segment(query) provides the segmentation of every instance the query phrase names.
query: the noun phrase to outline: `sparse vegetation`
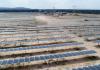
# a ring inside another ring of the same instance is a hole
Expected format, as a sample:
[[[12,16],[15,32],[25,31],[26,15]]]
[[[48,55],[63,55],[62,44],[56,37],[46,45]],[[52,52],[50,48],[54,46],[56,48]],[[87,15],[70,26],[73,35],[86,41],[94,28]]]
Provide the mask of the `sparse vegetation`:
[[[96,38],[96,40],[100,40],[100,38]]]
[[[86,38],[85,37],[85,41],[88,41],[89,42],[93,40],[90,40]]]
[[[87,60],[96,60],[100,59],[98,56],[88,56],[84,58]]]
[[[96,45],[95,47],[100,48],[100,45]]]
[[[65,41],[68,43],[77,43],[77,41],[69,40],[71,41]]]
[[[84,19],[84,21],[90,21],[88,19]]]
[[[78,37],[83,37],[83,35],[79,34]]]

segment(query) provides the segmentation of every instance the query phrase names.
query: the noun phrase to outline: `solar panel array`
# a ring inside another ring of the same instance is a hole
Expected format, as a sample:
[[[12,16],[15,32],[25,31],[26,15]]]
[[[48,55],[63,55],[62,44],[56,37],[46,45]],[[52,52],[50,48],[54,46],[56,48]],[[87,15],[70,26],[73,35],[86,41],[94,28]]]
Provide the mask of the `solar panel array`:
[[[30,42],[43,41],[51,41],[58,40],[71,39],[71,36],[70,38],[68,37],[56,37],[58,38],[54,37],[56,38],[50,38],[38,39],[39,40],[35,39],[29,40],[25,40],[13,41],[6,41],[0,42],[0,44],[15,44],[21,42]]]
[[[29,43],[33,42],[31,43],[38,42],[43,42],[56,41],[69,40],[75,37],[67,36],[65,35],[67,35],[66,32],[63,31],[63,32],[64,33],[59,34],[61,33],[55,33],[58,32],[62,32],[62,31],[61,31],[57,29],[58,30],[54,29],[52,29],[48,30],[50,29],[41,30],[40,28],[39,32],[37,29],[39,28],[36,28],[36,30],[28,29],[24,31],[26,32],[21,32],[25,30],[23,29],[18,31],[20,32],[15,31],[17,30],[6,30],[4,31],[3,29],[3,33],[1,31],[1,34],[4,34],[4,33],[7,34],[7,33],[10,34],[15,34],[13,33],[17,34],[16,33],[19,35],[12,36],[14,35],[10,36],[12,35],[4,36],[0,37],[2,39],[4,39],[5,38],[5,40],[6,40],[6,38],[15,38],[17,39],[17,38],[21,38],[21,40],[18,40],[20,39],[14,41],[5,41],[0,42],[0,45],[5,44],[14,44],[19,43],[17,44],[22,43],[24,43],[31,42]],[[4,65],[3,66],[15,64],[25,63],[23,62],[28,63],[35,61],[46,61],[52,59],[59,59],[69,57],[76,56],[85,55],[89,55],[97,53],[93,50],[82,50],[80,51],[64,52],[62,53],[58,52],[60,53],[55,53],[39,55],[31,56],[33,55],[28,56],[20,57],[22,56],[18,57],[14,58],[15,57],[11,57],[11,59],[7,58],[3,59],[0,59],[0,66]],[[13,48],[0,49],[0,52],[7,52],[5,53],[11,52],[13,53],[15,51],[20,51],[20,52],[24,50],[40,49],[51,48],[66,47],[71,47],[69,46],[74,47],[84,47],[79,45],[84,44],[82,43],[81,43],[74,42],[72,43],[66,43],[54,44],[44,45],[34,46],[22,47],[18,47],[14,48],[12,47]],[[48,38],[39,38],[39,36],[43,37],[48,36]],[[24,35],[29,33],[35,33],[30,35]],[[25,39],[28,38],[28,40],[24,40],[25,37]],[[24,34],[22,35],[20,37],[20,34]],[[38,33],[36,32],[38,31]],[[49,33],[46,33],[47,32]],[[31,38],[33,39],[30,39]]]
[[[72,33],[73,33],[79,36],[83,36],[85,39],[86,40],[90,40],[91,41],[98,38],[100,38],[100,24],[85,24],[83,25],[73,25],[67,26],[63,26],[63,28],[68,30]],[[100,41],[96,41],[96,43],[99,43]],[[93,38],[94,38],[95,39],[93,39]]]
[[[49,35],[47,34],[39,34],[35,33],[37,34],[31,34],[26,36],[26,34],[25,34],[21,36],[20,35],[18,36],[8,36],[2,37],[1,35],[0,39],[5,38],[24,38],[29,37],[42,36],[51,36],[56,35],[54,36],[58,35],[56,36],[65,36],[67,34],[65,33],[62,34],[64,35],[60,34],[62,35],[59,35],[57,33]]]
[[[50,48],[59,47],[63,47],[67,46],[65,47],[70,46],[76,46],[76,48],[79,44],[80,45],[84,43],[63,43],[61,44],[54,44],[44,45],[38,46],[26,47],[13,48],[4,49],[0,49],[0,52],[4,52],[15,51],[28,50],[37,49],[46,48]],[[82,47],[84,46],[79,46]]]
[[[23,58],[18,57],[20,58],[10,59],[0,60],[0,65],[14,64],[26,62],[39,61],[43,60],[44,61],[51,59],[55,59],[67,57],[73,56],[86,55],[97,53],[95,51],[91,50],[82,50],[84,51],[80,51],[68,52],[60,53],[54,54],[40,55],[36,56],[22,57]]]
[[[100,64],[98,65],[90,66],[81,68],[73,69],[74,70],[100,70]]]
[[[37,31],[38,30],[35,30],[31,31],[22,31],[12,32],[6,31],[0,32],[0,34],[22,34],[33,33],[33,32],[36,33]],[[65,31],[55,30],[49,30],[41,31],[40,29],[39,33],[41,33],[45,32],[43,33],[47,32],[51,33],[56,32],[63,32]]]

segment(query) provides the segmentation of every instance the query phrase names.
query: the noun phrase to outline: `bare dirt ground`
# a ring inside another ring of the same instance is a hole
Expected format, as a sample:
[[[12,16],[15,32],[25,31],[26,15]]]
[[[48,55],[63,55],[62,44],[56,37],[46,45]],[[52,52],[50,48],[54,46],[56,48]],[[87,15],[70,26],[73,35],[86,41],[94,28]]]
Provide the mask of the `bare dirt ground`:
[[[0,14],[0,27],[13,27],[19,30],[18,31],[19,33],[20,29],[20,28],[24,28],[26,26],[31,26],[32,29],[34,27],[32,26],[44,27],[42,26],[51,27],[49,26],[54,27],[59,27],[59,29],[63,30],[62,28],[63,26],[74,25],[78,25],[93,24],[100,24],[100,15],[92,14],[80,14],[76,16],[77,15],[72,15],[68,14],[64,16],[60,16],[58,17],[54,16],[40,15],[41,14],[36,15],[33,13],[4,13]],[[54,67],[55,66],[49,67],[45,67],[42,69],[39,70],[70,70],[74,67],[77,67],[75,68],[79,67],[91,65],[98,64],[100,64],[100,60],[97,60],[95,61],[84,62],[80,63],[82,62],[74,63],[72,61],[72,64],[68,64]],[[91,42],[86,42],[83,37],[79,37],[74,34],[69,34],[69,31],[68,30],[64,30],[64,32],[67,32],[65,33],[71,36],[74,36],[76,41],[84,43],[84,45],[82,46],[84,46],[89,50],[94,50],[98,53],[96,54],[95,55],[100,57],[100,49],[96,49],[98,48],[94,47],[95,45],[95,43]],[[37,20],[39,20],[39,22],[46,23],[48,24],[40,24],[42,25],[32,24],[34,23],[33,21],[34,17]],[[3,33],[4,35],[2,36],[5,36],[9,35],[9,31],[7,35],[4,34],[6,33],[2,32],[1,31],[1,35]],[[87,19],[89,21],[83,21]],[[19,35],[21,35],[20,33]]]
[[[60,17],[47,16],[43,16],[45,15],[39,17],[39,19],[42,18],[46,20],[47,22],[48,20],[48,25],[51,26],[58,26],[59,28],[59,26],[74,25],[78,25],[89,24],[87,25],[91,24],[89,25],[94,24],[95,25],[96,24],[100,24],[99,22],[100,20],[100,15],[90,14],[80,14],[79,16],[69,15],[64,16]],[[79,63],[68,65],[60,66],[56,67],[52,67],[48,69],[47,67],[46,70],[65,70],[75,67],[77,68],[78,67],[90,65],[96,64],[100,64],[100,61],[94,61],[92,62],[87,62]],[[98,53],[96,55],[100,57],[100,49],[98,49],[95,47],[94,47],[96,44],[92,42],[86,42],[82,36],[81,38],[76,36],[77,35],[71,34],[71,35],[76,37],[76,39],[75,40],[79,42],[83,42],[85,47],[89,50],[94,50]],[[86,22],[87,21],[83,21],[86,19],[90,20]]]

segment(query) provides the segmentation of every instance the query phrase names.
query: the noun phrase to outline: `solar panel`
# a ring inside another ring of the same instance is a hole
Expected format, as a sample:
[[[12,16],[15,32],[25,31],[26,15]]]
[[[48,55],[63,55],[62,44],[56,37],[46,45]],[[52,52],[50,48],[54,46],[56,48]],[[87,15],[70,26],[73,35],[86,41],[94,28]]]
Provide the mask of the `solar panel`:
[[[34,59],[34,61],[37,61],[41,59],[39,55],[39,57],[35,56]]]
[[[53,40],[58,39],[62,39],[67,38],[65,39],[71,38],[75,38],[73,37],[65,36],[67,37],[59,37],[49,38],[39,39],[42,40]],[[14,40],[16,41],[5,41],[0,43],[1,44],[12,44],[18,42],[24,42],[24,40],[18,40],[20,41],[16,40],[18,41]],[[34,36],[34,35],[30,36],[22,36],[10,37],[2,37],[5,38],[23,38],[30,37],[28,38],[34,37],[35,39],[37,35]],[[29,42],[33,40],[28,40],[25,42]],[[57,35],[59,34],[55,34],[53,35]],[[63,34],[63,36],[65,35],[67,34]],[[47,36],[49,35],[45,35],[43,36]],[[34,38],[33,41],[35,40]],[[39,36],[41,36],[40,34]]]
[[[15,63],[19,63],[19,59],[14,59],[14,63],[13,61],[14,65]]]
[[[34,57],[30,57],[30,61],[34,61]]]
[[[54,54],[55,58],[60,58],[60,56],[59,55],[55,55]]]
[[[22,46],[21,48],[20,46],[19,50],[23,50]]]
[[[95,67],[100,69],[100,64],[98,65],[95,66]]]
[[[45,56],[45,59],[49,59],[49,57],[47,56]]]
[[[97,53],[95,51],[91,50],[84,50],[82,51],[68,52],[61,53],[53,54],[42,55],[34,56],[25,57],[19,58],[21,57],[18,58],[6,60],[0,60],[0,65],[13,64],[21,63],[26,62],[36,61],[45,60],[58,58],[62,58],[66,57],[75,56],[81,55],[92,54]],[[88,53],[83,53],[86,52]]]
[[[84,43],[64,43],[62,44],[54,44],[41,46],[37,46],[27,47],[13,48],[4,49],[0,49],[0,52],[4,52],[15,51],[28,50],[29,50],[32,49],[30,50],[35,49],[45,48],[58,47],[62,47],[74,45],[72,46],[76,45],[75,46],[83,44]],[[80,47],[82,47],[81,45]]]
[[[14,60],[10,60],[6,63],[9,64],[13,64],[14,62]]]
[[[89,66],[80,68],[72,69],[73,70],[100,70],[100,63],[99,65]]]
[[[26,62],[30,62],[29,58],[27,57],[25,57],[25,63]],[[20,59],[24,60],[23,58]]]
[[[0,65],[1,65],[3,61],[1,59],[0,61]]]
[[[20,63],[25,62],[25,59],[20,59],[19,61]]]
[[[100,43],[100,40],[96,40],[95,43]]]
[[[55,58],[54,55],[49,55],[51,59]]]
[[[6,65],[8,61],[9,60],[3,60],[1,65]]]
[[[58,55],[60,58],[65,57],[64,54],[60,54]]]
[[[44,60],[44,56],[40,56],[40,60]]]

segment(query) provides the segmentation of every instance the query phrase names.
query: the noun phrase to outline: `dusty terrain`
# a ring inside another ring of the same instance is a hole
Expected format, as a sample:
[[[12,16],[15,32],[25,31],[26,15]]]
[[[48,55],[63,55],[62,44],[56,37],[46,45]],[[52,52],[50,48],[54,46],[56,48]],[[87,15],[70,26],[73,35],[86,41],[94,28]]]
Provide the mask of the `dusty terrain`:
[[[48,16],[49,17],[45,16],[41,16],[41,19],[43,17],[44,18],[45,17],[48,21],[48,25],[53,26],[59,26],[57,27],[61,26],[65,26],[76,25],[100,25],[100,15],[90,14],[80,14],[79,16],[71,15],[62,16],[58,17],[54,17],[50,16],[52,17]],[[77,68],[83,66],[81,67],[89,65],[100,64],[100,61],[92,61],[94,62],[89,62],[77,63],[69,65],[64,65],[64,69],[61,65],[61,68],[60,66],[57,68],[54,67],[49,70],[64,70],[69,69],[75,67]],[[99,49],[93,46],[97,45],[95,44],[97,43],[89,42],[85,41],[84,38],[85,37],[79,37],[73,34],[70,35],[77,37],[76,38],[75,40],[79,42],[83,42],[85,47],[90,50],[94,50],[98,53],[96,55],[100,57],[100,49]],[[88,21],[84,21],[85,19],[90,20]]]
[[[0,33],[0,42],[11,41],[22,40],[24,39],[30,39],[28,40],[33,39],[45,38],[58,37],[66,36],[75,37],[69,40],[73,40],[75,41],[85,43],[81,46],[83,46],[88,50],[95,50],[97,53],[94,55],[100,57],[100,49],[99,49],[93,46],[97,45],[96,44],[96,43],[89,41],[91,42],[85,41],[84,37],[78,37],[77,34],[74,34],[72,33],[67,29],[62,28],[65,26],[71,26],[76,25],[74,26],[83,25],[100,25],[100,15],[92,14],[86,14],[72,15],[68,14],[63,16],[51,16],[38,14],[30,13],[0,13],[0,30],[1,28]],[[74,62],[70,62],[70,64],[67,64],[67,62],[63,65],[64,64],[60,65],[55,65],[57,66],[50,65],[50,68],[49,65],[45,65],[41,68],[39,69],[42,70],[71,70],[72,68],[76,68],[90,65],[99,64],[100,64],[100,60],[95,60],[93,61],[88,61],[80,62],[82,61]],[[27,44],[32,45],[40,43],[40,44],[43,43],[54,42],[56,41],[54,40],[50,41],[46,40],[48,41],[39,41],[41,42],[36,41],[27,43]],[[54,27],[54,30],[55,28],[57,32],[52,33],[52,29],[51,32],[47,31],[44,28],[42,31],[41,27]],[[32,53],[38,50],[28,50],[26,51],[19,51],[15,52],[15,54],[18,53],[24,53],[22,52],[28,53]],[[10,46],[10,48],[16,46],[12,44],[10,45],[1,45],[0,47],[4,47],[6,48]],[[32,37],[32,35],[38,34],[36,33],[41,34],[47,35],[45,36],[40,36],[42,35],[38,36],[38,35]],[[12,37],[16,37],[17,36],[24,36],[24,37],[23,39],[22,37],[20,38],[13,38]],[[39,29],[43,32],[42,33],[38,33],[38,30],[35,29]],[[59,42],[62,41],[66,42],[66,39],[62,39],[61,41],[60,39]],[[29,70],[34,70],[32,69],[37,70],[33,68],[35,67],[30,67]],[[11,53],[13,54],[12,52],[8,52],[10,53],[7,53],[7,55],[11,55]],[[4,38],[2,37],[4,37],[11,37],[12,38]],[[27,38],[25,38],[25,35],[26,36],[30,36]],[[44,51],[41,49],[39,50],[37,51]],[[60,33],[59,32],[59,31],[64,31]],[[22,70],[25,70],[23,67]],[[58,41],[59,40],[56,40],[57,43]],[[6,53],[2,52],[5,54],[6,56]],[[28,65],[27,62],[26,65]],[[84,21],[87,20],[89,21]],[[18,44],[19,46],[19,41]],[[67,41],[69,41],[68,39]],[[22,42],[21,44],[23,44]],[[65,49],[64,47],[63,49]],[[48,50],[47,48],[46,50]],[[73,58],[72,56],[71,58]],[[16,70],[18,70],[17,68]],[[35,31],[32,31],[33,30]],[[56,34],[58,35],[55,35]],[[26,42],[25,43],[26,45]]]

